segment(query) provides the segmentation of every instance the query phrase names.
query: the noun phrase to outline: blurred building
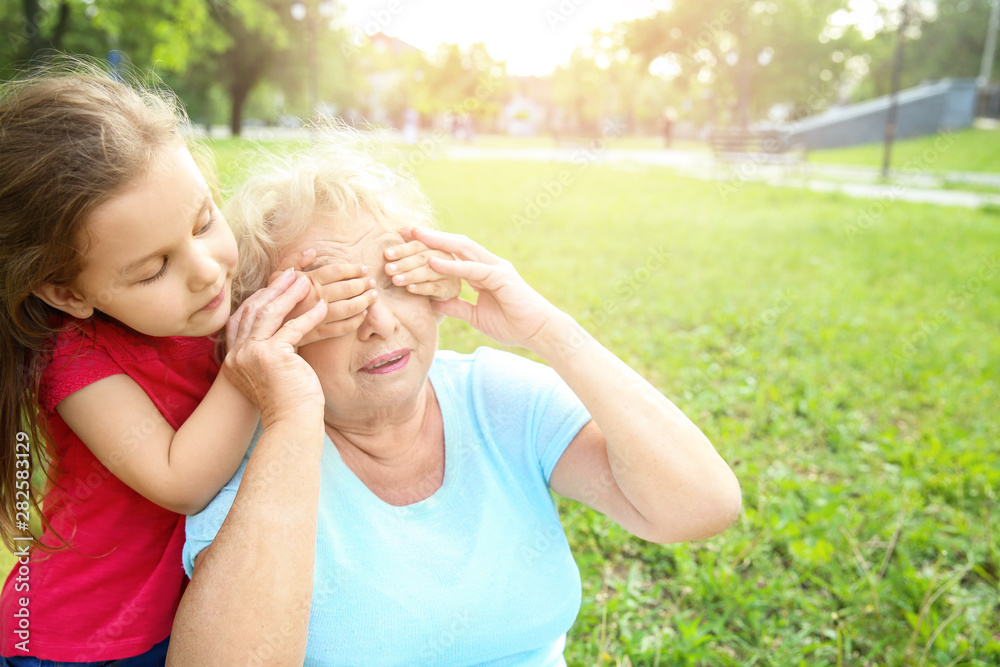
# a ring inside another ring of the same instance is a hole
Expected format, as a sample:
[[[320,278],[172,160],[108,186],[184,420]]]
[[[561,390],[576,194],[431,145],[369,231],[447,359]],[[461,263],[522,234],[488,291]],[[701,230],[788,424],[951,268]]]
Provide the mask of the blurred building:
[[[499,126],[497,130],[512,136],[532,136],[549,130],[549,124],[554,115],[553,100],[552,79],[532,76],[511,77],[512,85],[511,97],[504,105],[503,110],[498,119]]]
[[[934,134],[941,131],[962,129],[972,125],[976,115],[977,99],[976,79],[944,79],[899,92],[895,138],[900,139]],[[791,124],[789,128],[789,138],[792,143],[803,145],[810,149],[822,149],[878,142],[884,140],[890,97],[884,96],[856,104],[831,108],[824,112]]]

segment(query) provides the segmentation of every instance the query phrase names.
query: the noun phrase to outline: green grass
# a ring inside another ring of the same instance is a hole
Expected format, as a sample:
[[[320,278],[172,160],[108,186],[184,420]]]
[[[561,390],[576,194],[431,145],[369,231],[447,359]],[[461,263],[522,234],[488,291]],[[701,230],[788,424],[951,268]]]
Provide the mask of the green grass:
[[[895,142],[892,151],[892,167],[897,168],[924,169],[938,171],[969,171],[1000,172],[1000,129],[968,129],[949,133],[945,133]],[[851,147],[809,152],[809,162],[881,167],[883,158],[883,145],[879,143]]]
[[[511,221],[559,167],[528,164],[438,163],[423,168],[419,176],[439,208],[442,227],[470,235],[515,264],[535,287],[586,324],[608,347],[647,376],[702,427],[742,480],[746,508],[738,524],[719,537],[698,544],[659,546],[642,543],[601,517],[568,502],[561,506],[584,581],[585,604],[570,638],[567,654],[570,664],[701,665],[983,665],[1000,663],[998,571],[1000,511],[992,511],[1000,485],[1000,424],[996,418],[1000,373],[1000,217],[986,213],[897,203],[884,211],[869,201],[744,184],[724,197],[717,184],[682,179],[666,171],[624,172],[592,167],[575,171],[574,186],[526,227]],[[442,345],[466,351],[485,341],[448,321]]]
[[[477,135],[473,144],[485,148],[521,148],[553,147],[557,144],[551,134],[543,134],[533,137],[512,137],[501,135],[484,135]],[[660,136],[651,136],[627,135],[612,139],[612,147],[618,149],[641,150],[658,150],[664,148],[664,139]],[[673,149],[707,151],[707,146],[704,142],[689,140],[675,140],[672,144]],[[576,137],[568,136],[562,139],[566,143],[578,142],[582,144],[587,142],[586,137]]]
[[[559,503],[583,580],[584,605],[570,633],[566,654],[569,665],[1000,665],[998,562],[1000,555],[1000,469],[998,403],[1000,392],[1000,208],[981,211],[876,202],[737,182],[735,192],[663,171],[501,162],[426,162],[416,173],[435,203],[442,228],[467,234],[514,264],[532,285],[586,325],[602,342],[645,375],[700,425],[738,475],[744,491],[744,516],[726,532],[705,542],[667,546],[644,543],[578,503]],[[442,328],[442,347],[466,351],[490,342],[454,320]],[[224,183],[246,162],[239,142],[218,146]],[[571,169],[572,185],[551,203],[541,195],[562,169]],[[527,201],[547,203],[538,215],[525,211]]]

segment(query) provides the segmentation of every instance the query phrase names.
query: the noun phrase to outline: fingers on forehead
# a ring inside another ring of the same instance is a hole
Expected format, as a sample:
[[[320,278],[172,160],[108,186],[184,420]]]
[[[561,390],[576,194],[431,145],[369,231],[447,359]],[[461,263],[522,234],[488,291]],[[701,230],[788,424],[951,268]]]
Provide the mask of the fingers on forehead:
[[[398,244],[388,244],[385,249],[386,257],[390,259],[397,259],[428,250],[426,245],[419,241],[409,241],[409,242]]]

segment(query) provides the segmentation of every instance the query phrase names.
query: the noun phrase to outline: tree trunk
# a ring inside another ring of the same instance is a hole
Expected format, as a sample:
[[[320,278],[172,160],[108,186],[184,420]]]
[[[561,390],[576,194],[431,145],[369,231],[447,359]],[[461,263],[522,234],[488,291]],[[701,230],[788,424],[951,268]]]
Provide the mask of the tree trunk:
[[[237,83],[231,87],[231,105],[230,126],[231,136],[236,137],[240,137],[242,128],[242,110],[249,93],[249,89],[241,83]]]
[[[40,6],[39,0],[22,0],[24,22],[23,35],[27,41],[24,54],[25,58],[29,60],[35,60],[37,55],[46,47],[46,41],[42,35],[39,25],[44,14]]]
[[[68,29],[70,21],[70,6],[67,0],[62,0],[59,7],[59,15],[57,24],[54,29],[50,42],[51,47],[58,50],[62,50],[62,40]]]
[[[737,116],[736,121],[739,127],[743,129],[747,129],[750,121],[750,111],[752,88],[753,70],[753,66],[751,61],[744,57],[739,64],[738,71],[738,91]]]
[[[39,0],[22,0],[24,25],[22,34],[25,44],[23,55],[24,59],[31,61],[42,61],[41,53],[47,49],[61,49],[63,36],[67,33],[70,22],[70,6],[66,0],[61,1],[58,9],[59,13],[57,23],[50,38],[43,35],[41,29],[41,24],[45,16],[45,11],[41,6]]]

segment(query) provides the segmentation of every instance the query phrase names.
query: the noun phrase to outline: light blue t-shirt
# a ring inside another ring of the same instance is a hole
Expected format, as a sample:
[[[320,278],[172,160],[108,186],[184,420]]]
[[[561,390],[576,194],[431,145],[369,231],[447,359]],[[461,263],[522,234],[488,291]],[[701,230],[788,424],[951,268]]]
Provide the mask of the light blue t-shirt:
[[[550,368],[512,354],[481,347],[472,355],[438,351],[429,376],[442,412],[445,437],[445,475],[441,487],[427,499],[402,507],[389,506],[372,493],[342,461],[334,444],[326,439],[322,459],[316,559],[306,665],[562,665],[566,633],[578,615],[582,585],[547,483],[562,452],[591,417],[579,400]],[[233,502],[253,444],[235,476],[204,511],[187,519],[184,565],[190,576],[194,557],[215,538]]]

